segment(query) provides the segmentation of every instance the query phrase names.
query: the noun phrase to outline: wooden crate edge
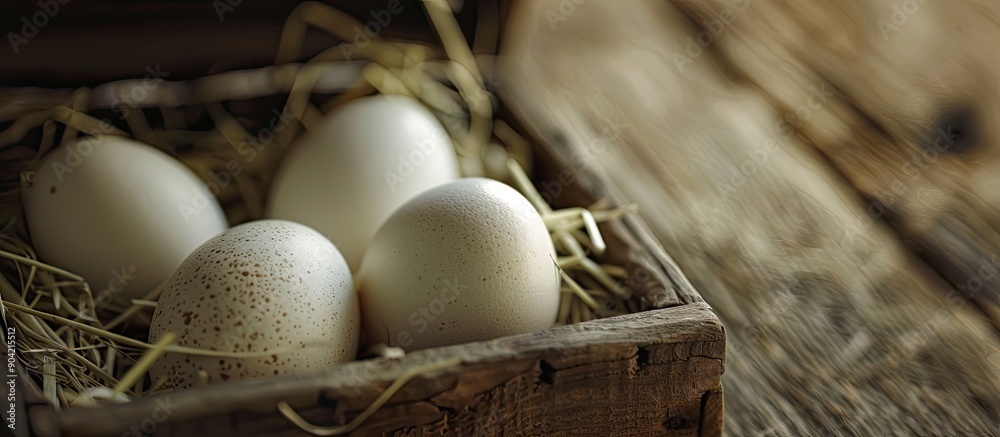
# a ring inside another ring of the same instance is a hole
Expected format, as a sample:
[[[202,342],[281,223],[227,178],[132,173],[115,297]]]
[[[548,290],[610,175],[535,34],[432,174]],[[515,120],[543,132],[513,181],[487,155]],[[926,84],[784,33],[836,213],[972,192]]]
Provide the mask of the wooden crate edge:
[[[319,398],[336,399],[350,395],[358,402],[370,402],[408,367],[429,363],[437,363],[460,357],[464,360],[461,364],[412,380],[389,403],[425,398],[451,389],[449,380],[469,369],[528,360],[547,360],[557,362],[568,357],[602,357],[628,353],[632,350],[667,345],[680,345],[672,359],[684,359],[685,350],[697,350],[698,357],[719,360],[718,375],[708,375],[709,380],[720,378],[725,355],[725,332],[719,320],[705,303],[694,303],[680,306],[553,328],[545,331],[468,344],[414,352],[399,360],[376,359],[346,363],[319,373],[293,375],[196,388],[174,393],[162,393],[125,404],[98,408],[69,408],[57,413],[48,406],[34,406],[33,417],[58,424],[56,433],[35,431],[40,435],[120,435],[162,410],[164,401],[177,406],[161,421],[155,418],[157,427],[168,428],[173,424],[229,415],[235,411],[249,411],[255,414],[276,414],[276,403],[283,400],[300,407],[316,403]],[[702,388],[711,391],[718,383]]]

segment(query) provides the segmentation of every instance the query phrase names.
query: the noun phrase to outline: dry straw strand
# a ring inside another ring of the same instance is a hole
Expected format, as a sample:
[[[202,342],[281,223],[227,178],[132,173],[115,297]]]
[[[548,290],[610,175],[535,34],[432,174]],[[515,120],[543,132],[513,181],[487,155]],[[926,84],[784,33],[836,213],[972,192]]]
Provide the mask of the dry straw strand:
[[[285,401],[279,402],[277,408],[288,420],[304,431],[317,436],[331,436],[349,433],[355,430],[380,408],[397,392],[407,383],[415,377],[454,367],[461,364],[461,359],[453,359],[436,363],[432,363],[409,368],[386,388],[365,410],[346,425],[333,427],[321,427],[311,424],[303,418]]]

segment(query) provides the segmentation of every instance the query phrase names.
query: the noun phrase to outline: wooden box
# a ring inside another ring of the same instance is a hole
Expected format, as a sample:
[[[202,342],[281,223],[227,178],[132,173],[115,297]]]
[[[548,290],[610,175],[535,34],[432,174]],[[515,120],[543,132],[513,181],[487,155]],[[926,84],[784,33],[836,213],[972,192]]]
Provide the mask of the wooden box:
[[[622,284],[643,298],[642,308],[660,308],[560,327],[540,332],[410,353],[399,359],[381,358],[351,362],[318,372],[214,385],[158,394],[114,406],[54,408],[46,402],[36,382],[19,370],[17,401],[21,403],[15,435],[59,436],[134,435],[148,434],[186,436],[307,435],[301,427],[289,421],[277,408],[283,401],[316,427],[347,424],[412,367],[438,364],[440,369],[413,377],[353,433],[364,435],[653,435],[716,436],[722,433],[723,401],[721,382],[725,358],[725,329],[636,214],[600,225],[609,249],[600,260],[626,266],[627,275]],[[603,198],[614,204],[626,203],[617,190],[586,168],[570,164],[574,146],[553,147],[535,139],[535,167],[531,175],[537,187],[558,186],[554,207],[585,206]],[[238,57],[250,65],[259,61],[270,46]],[[121,78],[90,69],[86,80],[108,80]],[[17,68],[46,69],[44,62],[21,59]],[[73,80],[44,77],[54,85],[78,86]],[[6,67],[3,76],[18,78],[18,70]],[[192,47],[202,58],[212,49]],[[403,18],[408,23],[420,23],[419,18]],[[130,71],[116,64],[111,70]],[[280,29],[280,19],[269,28]]]

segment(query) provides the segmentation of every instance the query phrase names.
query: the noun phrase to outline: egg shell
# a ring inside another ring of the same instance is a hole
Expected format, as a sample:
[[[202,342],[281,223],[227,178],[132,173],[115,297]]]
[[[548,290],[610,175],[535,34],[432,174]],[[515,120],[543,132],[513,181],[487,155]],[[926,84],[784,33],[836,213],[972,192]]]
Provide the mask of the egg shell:
[[[384,220],[398,207],[424,190],[452,181],[458,177],[458,165],[450,139],[438,120],[419,102],[404,96],[381,95],[357,99],[339,108],[315,128],[303,136],[291,149],[281,164],[269,193],[266,217],[296,221],[312,227],[331,239],[346,258],[353,271],[357,269],[368,243]]]
[[[237,379],[245,379],[319,369],[355,358],[360,330],[359,306],[346,262],[329,240],[317,232],[301,224],[279,220],[262,220],[237,226],[210,240],[191,254],[168,280],[152,318],[149,341],[153,343],[169,331],[178,336],[177,344],[209,350],[246,353],[263,353],[258,357],[221,358],[168,353],[159,359],[150,370],[153,380],[165,375],[169,386],[180,388],[194,385],[199,371],[206,371],[209,383]]]
[[[467,178],[431,189],[412,199],[395,212],[379,230],[366,253],[357,278],[366,332],[371,340],[412,350],[482,340],[545,329],[552,326],[557,315],[560,296],[560,281],[552,241],[543,220],[528,201],[511,187],[491,179]]]
[[[228,227],[225,217],[214,197],[194,173],[180,162],[155,148],[127,138],[104,135],[71,142],[48,153],[35,170],[30,187],[24,191],[23,201],[27,224],[33,244],[42,260],[80,275],[88,281],[99,306],[114,297],[139,298],[163,282],[190,252]]]

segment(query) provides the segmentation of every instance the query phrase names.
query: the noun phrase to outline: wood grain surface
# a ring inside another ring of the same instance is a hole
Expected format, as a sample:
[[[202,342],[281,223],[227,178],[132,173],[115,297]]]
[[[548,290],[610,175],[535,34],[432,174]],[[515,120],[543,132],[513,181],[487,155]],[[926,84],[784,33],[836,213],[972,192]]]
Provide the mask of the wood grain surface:
[[[351,362],[314,375],[284,376],[234,384],[202,387],[157,395],[111,408],[72,408],[39,420],[47,420],[74,436],[120,435],[152,416],[163,405],[172,406],[164,421],[156,422],[157,435],[302,435],[302,431],[275,412],[278,401],[287,401],[311,422],[320,425],[342,424],[368,406],[392,381],[408,368],[460,359],[462,363],[413,379],[355,433],[361,435],[377,435],[385,431],[402,435],[564,435],[621,433],[625,435],[699,435],[699,429],[716,429],[718,417],[702,419],[703,404],[715,412],[719,407],[719,376],[724,368],[725,336],[722,326],[706,304],[698,303],[566,326],[536,333],[410,353],[399,360],[381,359]]]
[[[512,13],[501,50],[503,101],[538,140],[573,150],[588,150],[575,165],[597,171],[643,207],[642,216],[728,328],[725,421],[730,435],[995,435],[1000,433],[1000,358],[996,331],[984,313],[943,280],[940,265],[926,265],[901,241],[915,237],[948,243],[920,224],[958,223],[955,240],[979,246],[986,257],[995,252],[991,193],[968,182],[998,172],[989,159],[995,152],[991,127],[982,128],[981,158],[944,156],[926,178],[903,178],[902,165],[923,150],[902,134],[934,129],[935,114],[950,107],[930,97],[959,97],[968,83],[997,64],[974,50],[993,51],[975,30],[996,25],[994,6],[972,1],[928,7],[892,36],[894,47],[881,47],[878,19],[892,20],[892,4],[862,1],[804,2],[776,0],[583,2],[521,1]],[[872,215],[869,196],[888,201],[882,191],[897,181],[906,188],[889,212]],[[929,249],[970,273],[969,249],[938,250]],[[975,10],[985,15],[963,30],[952,19]],[[905,74],[951,80],[932,87]],[[992,85],[983,85],[977,99],[993,103]],[[928,207],[917,198],[934,190]],[[976,208],[948,208],[981,201]],[[985,276],[984,294],[995,291]]]

